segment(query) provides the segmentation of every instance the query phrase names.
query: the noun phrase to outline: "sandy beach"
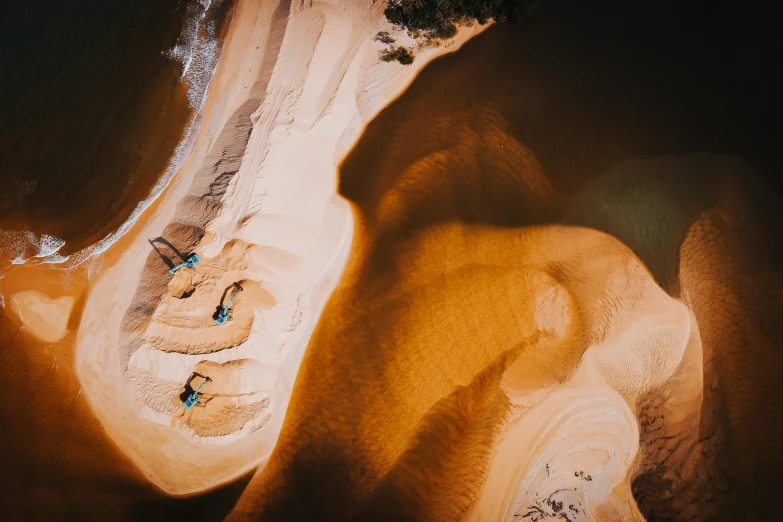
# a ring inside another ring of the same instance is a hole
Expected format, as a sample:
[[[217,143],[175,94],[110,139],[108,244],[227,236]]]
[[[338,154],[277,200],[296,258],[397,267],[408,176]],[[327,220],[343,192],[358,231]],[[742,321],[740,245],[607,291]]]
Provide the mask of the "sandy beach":
[[[360,134],[364,124],[404,89],[431,58],[454,50],[484,27],[464,28],[450,45],[422,50],[411,67],[379,61],[381,44],[372,40],[377,31],[392,29],[382,16],[383,3],[353,2],[342,5],[239,1],[213,84],[199,137],[189,157],[147,224],[135,231],[119,262],[95,279],[83,312],[76,349],[76,368],[84,394],[109,435],[156,486],[171,494],[195,493],[229,481],[258,466],[274,448],[302,354],[323,305],[340,276],[350,248],[353,229],[349,206],[336,195],[336,166]],[[177,396],[192,372],[207,372],[213,380],[203,388],[204,407],[186,414]],[[232,319],[226,327],[215,326],[212,316],[227,288],[240,280],[244,290],[233,304]],[[198,266],[169,275],[167,262],[179,262],[176,253],[196,252],[203,260]]]

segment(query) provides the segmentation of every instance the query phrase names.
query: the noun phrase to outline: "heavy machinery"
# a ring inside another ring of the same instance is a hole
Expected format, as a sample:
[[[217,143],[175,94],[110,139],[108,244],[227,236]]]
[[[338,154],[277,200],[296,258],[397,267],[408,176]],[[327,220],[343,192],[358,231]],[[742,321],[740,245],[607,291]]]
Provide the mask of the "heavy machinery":
[[[243,290],[239,283],[235,283],[236,289],[229,300],[225,305],[219,307],[218,311],[215,317],[215,323],[220,326],[225,325],[230,317],[230,309],[231,305],[239,292]]]
[[[192,392],[184,401],[183,399],[183,405],[185,409],[190,409],[194,407],[198,402],[198,395],[202,387],[211,381],[210,377],[206,377],[205,381],[200,384],[197,389]]]
[[[200,257],[195,253],[191,253],[185,261],[173,267],[169,271],[171,275],[175,274],[179,269],[183,267],[192,268],[201,261]]]

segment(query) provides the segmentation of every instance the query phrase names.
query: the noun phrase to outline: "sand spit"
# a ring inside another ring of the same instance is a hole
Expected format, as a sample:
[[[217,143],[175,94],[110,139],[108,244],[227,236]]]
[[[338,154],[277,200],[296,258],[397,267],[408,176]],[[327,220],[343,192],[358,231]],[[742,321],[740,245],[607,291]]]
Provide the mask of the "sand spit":
[[[98,278],[85,306],[77,347],[76,366],[85,396],[111,437],[153,483],[170,494],[189,494],[224,483],[259,465],[272,452],[304,349],[320,311],[341,274],[350,247],[353,224],[348,205],[336,195],[336,165],[358,137],[365,123],[403,90],[428,59],[456,49],[483,27],[464,28],[449,46],[424,48],[411,68],[379,61],[375,32],[392,29],[383,17],[383,1],[316,2],[240,0],[222,52],[197,143],[153,216],[136,235],[121,261]],[[193,372],[212,378],[204,387],[201,403],[189,412],[183,409],[179,397]],[[242,285],[227,326],[216,326],[212,316],[235,282]],[[204,261],[169,276],[167,268],[193,251]]]

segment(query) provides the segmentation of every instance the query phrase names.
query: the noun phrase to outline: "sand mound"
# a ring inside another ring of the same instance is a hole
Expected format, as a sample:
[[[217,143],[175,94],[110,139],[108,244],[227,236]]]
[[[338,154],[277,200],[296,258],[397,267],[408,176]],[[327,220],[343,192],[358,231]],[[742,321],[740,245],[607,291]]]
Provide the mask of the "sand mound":
[[[565,514],[572,520],[642,520],[631,495],[629,469],[633,469],[638,448],[639,428],[637,404],[641,398],[664,386],[683,359],[690,333],[690,316],[687,308],[665,294],[633,256],[607,241],[602,254],[595,252],[570,258],[567,266],[559,265],[551,268],[568,274],[568,280],[561,279],[572,295],[581,318],[579,336],[581,343],[572,338],[568,342],[588,346],[575,369],[541,387],[541,379],[531,378],[530,373],[547,367],[539,363],[542,354],[524,352],[503,375],[501,387],[510,400],[509,426],[495,449],[482,495],[475,509],[480,520],[505,520],[515,518],[538,520]],[[548,361],[561,360],[563,348],[541,347],[548,352]],[[573,234],[583,243],[588,233],[574,229]],[[568,242],[561,242],[557,250],[566,251]],[[548,312],[556,313],[558,306]]]
[[[149,417],[179,426],[183,426],[182,417],[199,437],[216,437],[260,428],[270,417],[269,392],[274,381],[275,371],[265,371],[280,356],[273,346],[258,341],[258,337],[269,338],[268,328],[274,325],[276,318],[272,310],[288,298],[279,286],[280,277],[275,278],[275,269],[296,267],[296,262],[277,250],[247,245],[237,240],[226,244],[221,255],[200,263],[192,269],[186,267],[176,272],[150,321],[137,349],[131,355],[126,373],[137,387],[142,402],[156,414]],[[213,379],[204,389],[203,409],[199,407],[194,411],[185,411],[179,396],[186,392],[183,385],[194,372]],[[237,295],[231,306],[230,320],[224,325],[216,324],[214,318],[219,306],[226,306],[233,293]],[[276,279],[279,283],[263,285],[264,279]],[[253,377],[253,368],[260,373]]]
[[[350,440],[348,447],[330,446],[350,473],[378,475],[375,480],[359,480],[350,475],[333,487],[310,485],[325,494],[314,504],[334,509],[333,495],[344,499],[346,511],[358,506],[367,517],[379,516],[387,502],[399,503],[398,515],[415,519],[462,517],[468,509],[480,520],[507,520],[566,504],[591,520],[610,510],[628,517],[639,513],[630,504],[630,475],[638,451],[639,425],[631,404],[665,384],[683,359],[690,335],[691,319],[687,307],[666,295],[631,251],[615,239],[590,229],[549,226],[507,231],[461,225],[440,225],[407,240],[395,265],[405,269],[389,279],[380,267],[354,266],[354,270],[374,270],[373,280],[389,285],[361,306],[354,304],[359,287],[338,289],[312,341],[319,348],[308,353],[300,372],[303,394],[292,399],[312,406],[291,410],[291,427],[282,433],[279,448],[238,509],[271,517],[297,516],[297,494],[306,494],[298,458],[323,466],[318,454],[299,454],[311,445]],[[475,469],[487,469],[478,499],[448,497],[449,502],[431,502],[435,490],[458,493]],[[448,408],[439,401],[462,388],[487,403],[471,412],[464,397]],[[260,492],[287,485],[287,480],[295,480],[287,496],[265,496]],[[444,430],[468,447],[457,455]],[[362,398],[344,408],[341,394]],[[445,407],[441,423],[427,419]],[[338,496],[345,489],[352,491],[351,498]],[[490,423],[472,433],[472,425]],[[356,455],[352,443],[363,449]]]

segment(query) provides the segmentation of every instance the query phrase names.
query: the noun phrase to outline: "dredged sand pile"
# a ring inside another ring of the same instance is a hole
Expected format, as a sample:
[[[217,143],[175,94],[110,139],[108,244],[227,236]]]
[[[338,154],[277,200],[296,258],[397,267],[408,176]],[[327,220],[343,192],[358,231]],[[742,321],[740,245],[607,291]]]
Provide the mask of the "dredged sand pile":
[[[403,89],[428,59],[453,50],[482,27],[464,28],[450,46],[423,49],[412,68],[380,62],[374,33],[391,29],[383,18],[384,2],[239,1],[213,84],[200,134],[190,156],[149,221],[136,234],[122,261],[101,275],[88,298],[80,328],[76,365],[84,393],[107,431],[151,481],[169,493],[186,494],[221,484],[260,464],[274,446],[304,348],[324,302],[339,278],[351,244],[352,222],[348,207],[336,194],[336,166],[371,117]],[[179,397],[193,371],[213,379],[202,388],[202,403],[192,411],[184,412]],[[231,321],[223,328],[214,324],[213,315],[235,281],[245,288],[234,303]],[[183,269],[171,278],[167,266],[194,250],[204,260],[193,269]]]

